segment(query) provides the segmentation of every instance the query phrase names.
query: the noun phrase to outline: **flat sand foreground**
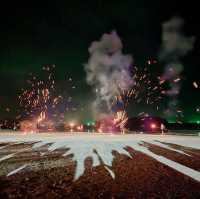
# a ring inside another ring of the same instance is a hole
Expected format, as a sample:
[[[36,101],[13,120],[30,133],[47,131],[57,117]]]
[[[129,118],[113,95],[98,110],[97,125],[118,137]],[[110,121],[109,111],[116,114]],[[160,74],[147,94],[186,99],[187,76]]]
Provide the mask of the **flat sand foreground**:
[[[140,134],[136,135],[88,134],[64,134],[60,133],[24,134],[16,132],[17,133],[0,133],[0,197],[3,198],[200,198],[200,138],[196,136],[151,135]]]

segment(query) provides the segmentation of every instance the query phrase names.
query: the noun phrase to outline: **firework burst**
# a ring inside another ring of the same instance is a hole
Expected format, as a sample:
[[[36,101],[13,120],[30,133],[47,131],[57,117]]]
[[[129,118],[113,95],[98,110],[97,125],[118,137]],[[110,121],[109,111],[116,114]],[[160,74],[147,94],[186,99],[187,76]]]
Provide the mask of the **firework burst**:
[[[54,75],[55,64],[51,66],[46,66],[42,68],[44,74],[43,74],[42,78],[40,78],[30,73],[27,82],[27,87],[26,89],[22,89],[22,93],[18,96],[19,104],[21,108],[20,112],[22,113],[16,117],[18,117],[18,119],[23,118],[27,118],[33,121],[39,125],[42,123],[46,122],[50,123],[52,118],[55,122],[59,120],[61,122],[64,118],[64,113],[67,108],[67,102],[61,94],[58,94],[55,84]]]
[[[154,77],[148,70],[148,66],[142,69],[137,68],[136,65],[133,69],[133,85],[130,89],[125,91],[121,89],[121,91],[115,98],[112,102],[113,106],[120,104],[120,110],[116,112],[115,120],[117,124],[118,125],[123,129],[128,119],[127,110],[129,105],[137,105],[141,103],[143,103],[149,105],[155,106],[157,111],[159,109],[159,105],[162,100],[164,96],[163,94],[165,91],[162,83],[160,83],[159,78],[160,77]]]

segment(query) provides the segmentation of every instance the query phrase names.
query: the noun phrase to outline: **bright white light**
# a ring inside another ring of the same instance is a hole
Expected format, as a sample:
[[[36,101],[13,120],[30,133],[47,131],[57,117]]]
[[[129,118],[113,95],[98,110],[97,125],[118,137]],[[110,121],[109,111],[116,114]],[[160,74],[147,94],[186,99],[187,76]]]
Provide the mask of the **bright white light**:
[[[71,128],[75,126],[76,125],[72,122],[70,123],[69,124],[69,125]]]

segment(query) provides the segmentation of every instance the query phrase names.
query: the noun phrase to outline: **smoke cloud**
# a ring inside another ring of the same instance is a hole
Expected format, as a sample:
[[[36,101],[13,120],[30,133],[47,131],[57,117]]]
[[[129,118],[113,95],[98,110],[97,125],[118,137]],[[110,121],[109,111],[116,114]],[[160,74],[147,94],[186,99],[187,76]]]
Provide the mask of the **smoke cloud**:
[[[182,18],[178,17],[173,17],[168,21],[163,23],[162,26],[162,41],[161,50],[159,55],[159,59],[165,66],[164,72],[161,78],[161,81],[168,81],[170,88],[170,89],[166,91],[165,95],[172,97],[173,102],[170,102],[170,109],[172,109],[171,105],[173,104],[177,107],[177,97],[180,91],[181,85],[181,80],[180,75],[183,71],[184,67],[181,61],[181,58],[185,56],[190,51],[194,48],[195,37],[189,37],[185,36],[182,32],[182,28],[184,24],[184,20]]]
[[[123,45],[120,38],[114,30],[109,34],[104,34],[100,40],[101,41],[93,41],[89,49],[90,56],[88,62],[85,66],[86,73],[87,77],[87,83],[92,86],[94,91],[96,94],[96,98],[93,104],[93,108],[96,118],[99,118],[109,114],[111,114],[113,98],[119,94],[123,90],[127,90],[133,85],[133,81],[130,72],[130,67],[132,63],[132,57],[129,55],[125,55],[122,53]]]

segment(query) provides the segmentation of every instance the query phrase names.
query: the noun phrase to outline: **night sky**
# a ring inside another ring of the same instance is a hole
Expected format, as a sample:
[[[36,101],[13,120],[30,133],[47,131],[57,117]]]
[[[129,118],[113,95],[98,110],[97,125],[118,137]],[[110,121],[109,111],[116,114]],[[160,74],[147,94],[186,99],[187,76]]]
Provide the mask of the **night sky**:
[[[16,105],[16,97],[21,88],[25,86],[25,80],[28,73],[32,72],[40,75],[41,67],[47,64],[55,64],[56,68],[55,73],[57,84],[64,88],[65,83],[67,89],[66,79],[72,77],[76,90],[73,94],[74,99],[84,110],[79,117],[90,119],[91,118],[89,106],[93,98],[92,91],[85,81],[86,76],[83,65],[88,61],[88,48],[93,40],[98,40],[104,33],[116,30],[121,38],[124,45],[124,52],[133,55],[135,64],[140,65],[144,65],[149,58],[157,59],[161,43],[161,24],[165,21],[174,16],[180,16],[185,20],[184,33],[188,35],[194,35],[196,38],[195,47],[182,61],[185,67],[182,74],[183,80],[181,91],[179,97],[179,102],[184,111],[185,121],[189,121],[200,118],[200,113],[195,112],[195,108],[200,105],[200,90],[193,87],[191,82],[195,81],[200,83],[199,72],[200,62],[199,33],[199,6],[191,1],[186,3],[174,1],[166,1],[124,0],[118,1],[114,0],[106,1],[101,0],[85,1],[78,0],[66,1],[40,1],[39,3],[28,1],[22,4],[20,1],[11,2],[7,2],[7,5],[1,5],[0,18],[1,29],[0,36],[0,118],[7,116],[4,110],[6,106],[15,109]],[[159,64],[151,67],[153,72],[163,70]],[[8,117],[13,117],[15,111],[11,112]]]

